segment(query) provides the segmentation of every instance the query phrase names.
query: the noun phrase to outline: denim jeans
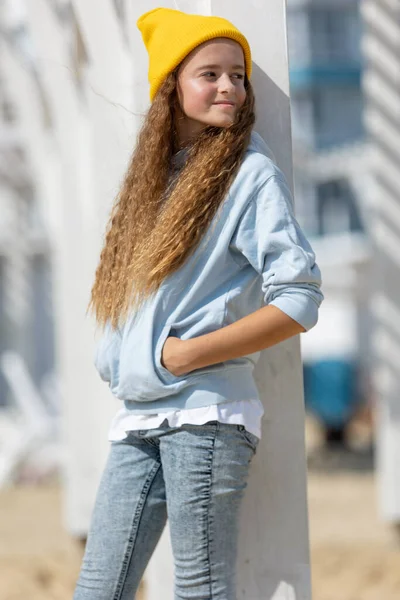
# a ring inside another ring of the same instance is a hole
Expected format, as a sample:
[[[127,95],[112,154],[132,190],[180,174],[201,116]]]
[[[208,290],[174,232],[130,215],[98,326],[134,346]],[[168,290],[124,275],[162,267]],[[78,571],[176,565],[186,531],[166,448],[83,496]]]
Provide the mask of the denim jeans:
[[[258,438],[239,425],[211,421],[203,425],[186,424],[180,427],[170,427],[165,420],[158,429],[131,431],[124,440],[111,443],[109,457],[99,486],[80,574],[75,591],[74,600],[133,600],[143,574],[164,528],[168,515],[174,564],[174,585],[175,599],[208,600],[236,600],[236,565],[239,511],[247,481],[251,460],[257,450]]]

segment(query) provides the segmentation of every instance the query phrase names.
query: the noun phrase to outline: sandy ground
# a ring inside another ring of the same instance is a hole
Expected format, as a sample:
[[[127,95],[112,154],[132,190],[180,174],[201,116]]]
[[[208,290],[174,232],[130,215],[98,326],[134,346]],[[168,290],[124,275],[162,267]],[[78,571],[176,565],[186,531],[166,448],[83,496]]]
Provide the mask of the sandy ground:
[[[330,473],[315,467],[309,473],[309,502],[314,600],[400,600],[400,538],[396,530],[383,524],[377,518],[376,493],[373,474],[370,468],[358,464],[350,468],[330,468]],[[66,534],[61,525],[61,489],[56,483],[37,486],[19,486],[5,490],[0,495],[0,600],[70,600],[80,564],[83,547]]]

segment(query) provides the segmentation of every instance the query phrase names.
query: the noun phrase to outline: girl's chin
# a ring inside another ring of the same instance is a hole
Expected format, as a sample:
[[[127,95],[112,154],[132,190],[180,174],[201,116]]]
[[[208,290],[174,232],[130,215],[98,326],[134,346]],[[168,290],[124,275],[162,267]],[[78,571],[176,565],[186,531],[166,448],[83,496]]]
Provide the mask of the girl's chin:
[[[235,119],[231,118],[227,117],[228,118],[210,120],[209,125],[216,127],[226,128],[232,125]]]
[[[226,116],[225,118],[218,118],[201,121],[201,126],[194,128],[191,134],[195,136],[201,132],[205,127],[209,126],[213,127],[226,128],[230,127],[234,122],[234,118]]]

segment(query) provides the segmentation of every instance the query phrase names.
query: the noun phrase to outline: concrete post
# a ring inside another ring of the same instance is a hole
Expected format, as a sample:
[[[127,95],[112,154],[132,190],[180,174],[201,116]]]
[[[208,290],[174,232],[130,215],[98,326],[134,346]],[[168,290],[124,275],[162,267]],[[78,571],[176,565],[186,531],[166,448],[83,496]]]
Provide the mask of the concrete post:
[[[59,160],[59,178],[53,199],[57,207],[54,216],[57,235],[54,241],[54,263],[56,290],[57,362],[63,400],[63,437],[67,449],[65,471],[66,492],[65,499],[65,518],[68,529],[77,536],[86,536],[96,490],[107,453],[107,426],[117,404],[111,402],[93,367],[94,344],[92,323],[85,315],[91,283],[93,279],[95,246],[93,233],[92,204],[96,202],[95,190],[91,186],[92,182],[91,161],[93,150],[86,105],[74,69],[69,43],[74,34],[72,23],[58,21],[48,2],[41,0],[27,2],[29,27],[37,56],[38,74],[51,119],[54,148]],[[100,244],[100,232],[97,233],[97,248]]]
[[[299,348],[299,339],[295,339],[263,352],[256,370],[257,381],[265,407],[263,437],[253,464],[243,508],[240,530],[239,580],[238,597],[259,600],[311,600],[306,491],[306,475],[302,373]],[[267,3],[256,1],[245,3],[237,1],[211,0],[207,2],[174,2],[167,5],[192,13],[211,14],[226,17],[239,26],[249,40],[252,48],[254,65],[252,80],[255,88],[258,118],[255,128],[268,143],[291,185],[292,176],[289,85],[284,0],[271,0]],[[167,529],[164,533],[148,567],[146,575],[147,600],[173,599],[173,567]],[[156,2],[143,1],[135,3],[133,11],[136,18],[143,12],[157,6]],[[133,33],[133,51],[142,44],[140,36]],[[145,71],[147,62],[139,66]]]

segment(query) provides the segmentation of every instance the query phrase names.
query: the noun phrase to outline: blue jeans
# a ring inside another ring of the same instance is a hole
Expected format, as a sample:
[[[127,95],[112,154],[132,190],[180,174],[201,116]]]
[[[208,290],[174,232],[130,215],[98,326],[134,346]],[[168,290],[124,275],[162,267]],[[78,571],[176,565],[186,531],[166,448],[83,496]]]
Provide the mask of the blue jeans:
[[[140,581],[164,528],[168,515],[175,572],[175,599],[208,600],[236,600],[236,565],[239,511],[247,481],[251,460],[256,451],[258,438],[239,425],[211,421],[203,425],[186,424],[180,427],[171,427],[165,422],[157,429],[133,431],[122,441],[112,442],[108,459],[98,491],[80,574],[75,591],[74,600],[133,600]]]

